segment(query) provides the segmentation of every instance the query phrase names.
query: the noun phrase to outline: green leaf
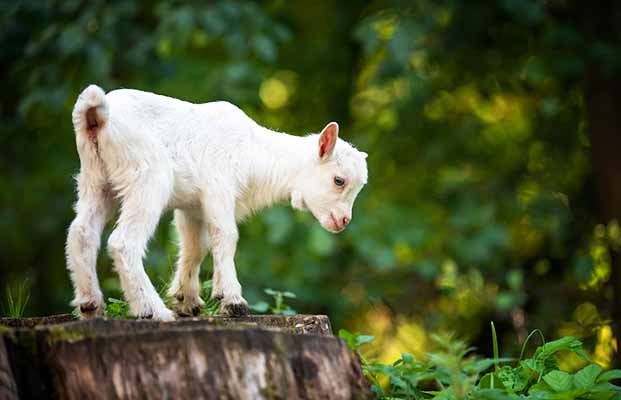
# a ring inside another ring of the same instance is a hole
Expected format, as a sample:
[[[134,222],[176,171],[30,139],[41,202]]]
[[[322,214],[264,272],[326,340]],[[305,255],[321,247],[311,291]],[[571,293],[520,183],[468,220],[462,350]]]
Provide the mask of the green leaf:
[[[618,395],[621,396],[621,387],[619,387],[607,382],[601,382],[603,383],[598,383],[593,386],[589,389],[589,393],[591,394],[596,393],[605,393],[609,395],[610,393],[617,392]]]
[[[281,312],[282,315],[289,316],[296,315],[297,313],[296,311],[288,306]]]
[[[250,306],[251,309],[256,312],[260,313],[264,313],[268,311],[269,307],[268,303],[267,303],[263,301],[260,301]]]
[[[620,379],[621,379],[621,370],[619,369],[613,369],[615,370],[610,370],[602,373],[597,379],[596,382],[600,383],[601,382],[607,382],[611,380]]]
[[[356,342],[358,345],[358,346],[372,342],[374,340],[374,336],[366,335],[360,335],[356,337]]]
[[[108,298],[109,303],[122,304],[126,303],[125,302],[121,300],[114,298]]]
[[[569,336],[567,336],[560,339],[547,343],[536,351],[535,357],[539,356],[543,356],[543,358],[547,358],[553,354],[559,351],[564,350],[571,351],[579,355],[582,359],[588,360],[588,358],[582,349],[582,342],[576,338]]]
[[[494,359],[498,359],[499,357],[499,349],[496,330],[495,327],[493,320],[491,323],[492,339],[493,351],[493,355]],[[495,369],[498,370],[499,366],[497,362],[495,364]]]
[[[408,388],[408,386],[406,382],[404,380],[397,376],[391,376],[390,379],[390,384],[399,388],[404,389],[404,390]]]
[[[496,376],[494,372],[491,372],[484,375],[479,382],[478,387],[482,389],[497,389],[506,390],[506,389],[502,381]]]
[[[497,364],[501,360],[497,359],[482,359],[471,362],[467,364],[463,367],[464,372],[472,374],[482,372],[488,369],[492,366]]]
[[[543,376],[543,380],[556,392],[563,392],[571,390],[572,386],[572,376],[565,372],[556,370],[550,372]]]
[[[588,389],[592,387],[595,383],[597,378],[601,373],[602,369],[599,365],[595,364],[591,364],[578,371],[574,376],[574,383],[577,388]]]
[[[545,366],[543,360],[539,359],[531,358],[532,359],[527,359],[522,362],[521,365],[539,374],[543,373]]]
[[[213,281],[214,280],[210,279],[203,282],[203,289],[207,294],[211,294],[211,292],[213,285]]]
[[[509,366],[505,366],[500,368],[497,374],[499,379],[507,390],[511,392],[520,392],[525,389],[528,383],[528,377],[522,368],[513,368]]]
[[[345,329],[340,329],[338,333],[338,336],[345,341],[352,350],[353,350],[357,349],[356,340],[356,336],[350,332]]]
[[[402,353],[402,358],[403,362],[408,364],[412,364],[414,363],[414,359],[413,355],[412,355],[408,353]]]
[[[125,301],[113,298],[108,298],[108,303],[104,306],[107,315],[112,318],[129,318],[129,304]]]

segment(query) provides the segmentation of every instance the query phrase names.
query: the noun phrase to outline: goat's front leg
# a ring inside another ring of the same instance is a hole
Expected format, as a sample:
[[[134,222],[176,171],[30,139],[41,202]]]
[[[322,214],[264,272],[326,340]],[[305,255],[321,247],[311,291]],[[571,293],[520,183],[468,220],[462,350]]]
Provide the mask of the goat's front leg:
[[[231,204],[206,204],[204,208],[206,213],[207,229],[210,237],[214,268],[214,285],[212,293],[212,298],[221,298],[221,313],[230,316],[243,316],[248,314],[249,310],[246,300],[242,296],[241,286],[237,278],[234,260],[238,238],[238,232],[235,218],[233,201]]]

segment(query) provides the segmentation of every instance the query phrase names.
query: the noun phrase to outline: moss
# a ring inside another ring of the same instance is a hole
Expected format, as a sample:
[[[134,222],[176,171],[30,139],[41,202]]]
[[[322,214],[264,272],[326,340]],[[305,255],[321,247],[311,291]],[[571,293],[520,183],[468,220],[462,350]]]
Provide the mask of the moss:
[[[261,389],[260,392],[263,398],[269,400],[277,400],[282,398],[279,394],[276,385],[270,380],[272,379],[269,374],[269,372],[266,372],[267,376],[266,380],[267,382],[267,386]],[[288,382],[285,380],[283,380],[282,384],[286,384]]]
[[[288,343],[285,335],[275,334],[273,337],[274,349],[277,356],[282,359],[287,359],[287,357],[289,350]]]
[[[16,342],[15,328],[14,330],[13,328],[6,326],[0,325],[0,336],[2,336],[8,338],[14,342]]]
[[[59,326],[53,326],[49,328],[47,335],[48,344],[52,345],[52,344],[63,341],[74,341],[83,339],[87,336],[85,334],[75,331],[71,330],[67,330],[66,328]]]

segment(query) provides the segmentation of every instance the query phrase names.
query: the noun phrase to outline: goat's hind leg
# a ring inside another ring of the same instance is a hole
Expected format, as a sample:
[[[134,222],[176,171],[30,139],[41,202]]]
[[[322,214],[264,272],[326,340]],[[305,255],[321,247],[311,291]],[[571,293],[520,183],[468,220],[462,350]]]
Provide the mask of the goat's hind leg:
[[[102,176],[81,172],[77,179],[78,183],[78,200],[75,206],[76,216],[69,228],[66,245],[67,266],[69,270],[74,289],[75,297],[71,304],[77,308],[80,316],[86,318],[103,315],[103,297],[97,276],[96,267],[97,258],[102,232],[113,211],[113,200],[109,188]]]
[[[200,284],[199,277],[200,267],[209,247],[209,240],[201,218],[194,217],[182,210],[175,210],[175,225],[179,238],[179,256],[174,278],[168,291],[168,296],[174,300],[176,313],[180,316],[185,316],[198,315],[204,303],[200,296]]]
[[[165,306],[144,270],[142,260],[148,241],[156,229],[160,217],[168,198],[169,191],[161,185],[165,178],[156,176],[151,179],[142,179],[133,183],[122,199],[121,211],[116,227],[108,239],[108,250],[120,279],[125,298],[129,304],[131,314],[140,318],[163,320],[174,320],[174,314]]]

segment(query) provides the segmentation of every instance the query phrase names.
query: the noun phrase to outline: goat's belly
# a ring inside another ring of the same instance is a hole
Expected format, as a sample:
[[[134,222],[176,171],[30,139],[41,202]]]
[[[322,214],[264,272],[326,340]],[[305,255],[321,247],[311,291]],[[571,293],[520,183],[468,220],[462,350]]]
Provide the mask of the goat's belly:
[[[176,175],[173,187],[173,191],[168,204],[168,208],[179,209],[186,209],[201,208],[201,204],[200,191],[197,189],[195,184],[191,184],[188,180]]]

